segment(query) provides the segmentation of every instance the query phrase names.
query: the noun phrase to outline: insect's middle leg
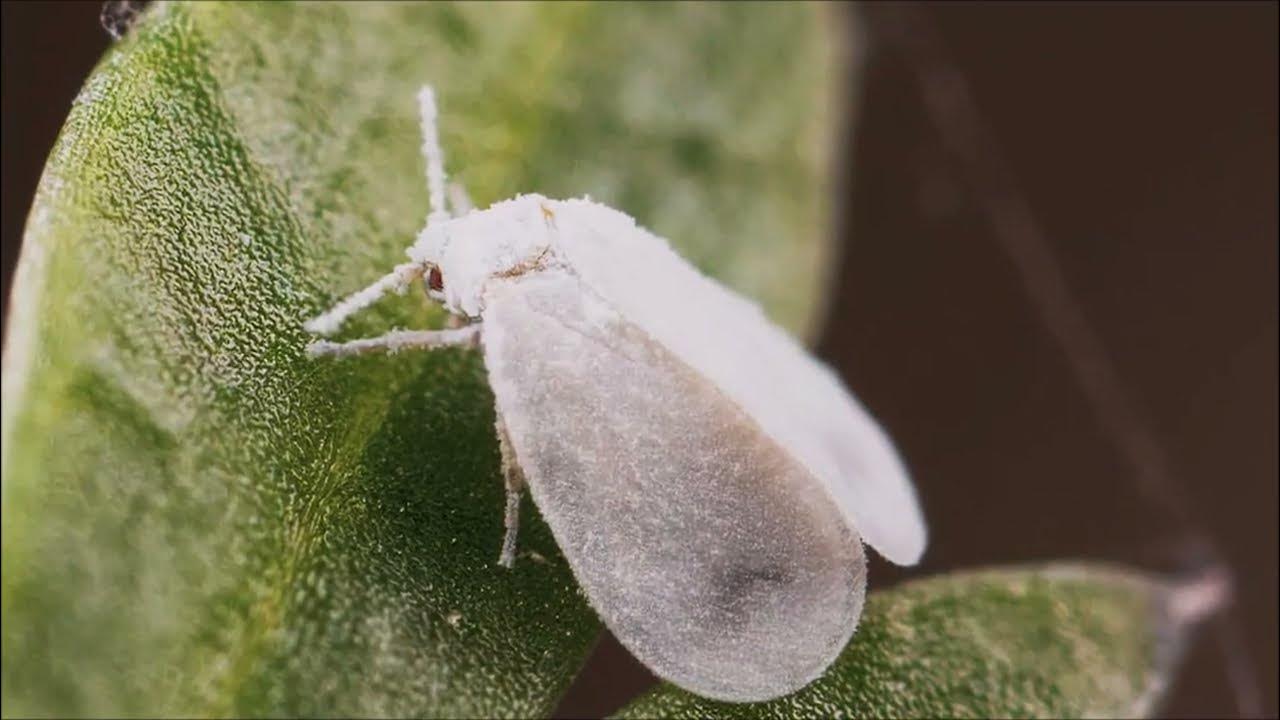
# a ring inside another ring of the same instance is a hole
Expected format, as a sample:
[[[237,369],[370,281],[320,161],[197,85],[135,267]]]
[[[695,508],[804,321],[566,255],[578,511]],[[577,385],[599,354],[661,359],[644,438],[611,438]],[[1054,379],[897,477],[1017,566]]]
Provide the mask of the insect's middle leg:
[[[512,444],[501,416],[496,421],[496,426],[501,456],[501,464],[506,490],[506,504],[504,520],[505,533],[498,564],[509,569],[514,565],[519,522],[519,511],[521,495],[525,480],[516,458]]]
[[[480,325],[475,324],[453,329],[409,331],[405,330],[392,331],[380,336],[340,343],[322,340],[313,342],[307,346],[307,354],[313,357],[326,356],[342,357],[375,352],[384,352],[393,353],[403,349],[433,349],[445,347],[474,346],[479,342]]]

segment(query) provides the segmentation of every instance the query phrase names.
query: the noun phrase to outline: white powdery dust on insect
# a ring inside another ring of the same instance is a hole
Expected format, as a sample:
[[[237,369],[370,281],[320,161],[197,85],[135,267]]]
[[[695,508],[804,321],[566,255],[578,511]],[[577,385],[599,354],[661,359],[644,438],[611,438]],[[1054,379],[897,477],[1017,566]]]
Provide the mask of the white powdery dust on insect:
[[[520,488],[527,485],[592,605],[623,644],[658,675],[704,696],[733,701],[766,700],[798,689],[820,675],[847,643],[861,614],[866,580],[862,539],[897,563],[915,563],[926,545],[925,526],[911,482],[889,439],[833,373],[767,320],[758,307],[697,272],[658,238],[618,211],[585,199],[560,201],[527,194],[454,218],[445,209],[445,175],[436,132],[434,95],[426,88],[419,96],[431,204],[427,225],[407,252],[410,260],[305,325],[312,332],[331,335],[354,312],[422,277],[429,296],[471,324],[452,330],[400,331],[345,343],[317,341],[307,349],[313,357],[480,344],[495,400],[509,508],[500,564],[510,562]]]

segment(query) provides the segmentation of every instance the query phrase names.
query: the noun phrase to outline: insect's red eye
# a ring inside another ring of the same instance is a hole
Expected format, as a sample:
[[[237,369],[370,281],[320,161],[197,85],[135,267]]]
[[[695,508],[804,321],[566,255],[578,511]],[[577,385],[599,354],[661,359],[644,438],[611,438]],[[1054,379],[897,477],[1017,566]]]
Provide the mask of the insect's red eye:
[[[438,267],[432,267],[428,273],[427,284],[429,289],[435,291],[443,291],[443,280],[442,275]]]

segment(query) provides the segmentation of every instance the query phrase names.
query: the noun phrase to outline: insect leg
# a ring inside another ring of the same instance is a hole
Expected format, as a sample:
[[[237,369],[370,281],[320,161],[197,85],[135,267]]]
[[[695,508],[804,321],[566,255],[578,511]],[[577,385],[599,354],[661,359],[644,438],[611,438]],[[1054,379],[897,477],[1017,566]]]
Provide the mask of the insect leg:
[[[501,464],[506,490],[506,504],[504,520],[505,533],[498,564],[509,569],[514,565],[519,522],[519,510],[521,494],[525,481],[504,423],[499,415],[496,426],[501,456]]]
[[[403,349],[433,349],[446,347],[475,346],[479,341],[480,325],[469,325],[464,327],[455,329],[410,331],[404,330],[393,331],[377,337],[365,338],[343,343],[337,343],[323,340],[314,342],[307,346],[307,352],[310,357],[328,356],[343,357],[375,352],[395,353]]]

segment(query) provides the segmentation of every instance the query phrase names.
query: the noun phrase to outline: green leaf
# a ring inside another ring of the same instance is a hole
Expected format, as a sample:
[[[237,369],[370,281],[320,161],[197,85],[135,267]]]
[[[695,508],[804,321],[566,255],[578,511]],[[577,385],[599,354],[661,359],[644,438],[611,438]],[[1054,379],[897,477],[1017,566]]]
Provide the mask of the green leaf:
[[[479,357],[460,350],[319,363],[305,359],[301,321],[390,268],[421,226],[427,209],[414,96],[422,82],[438,87],[448,167],[481,206],[523,191],[593,197],[625,210],[673,242],[700,267],[764,302],[768,311],[795,330],[814,325],[826,285],[829,145],[840,62],[828,10],[812,6],[552,4],[160,4],[102,60],[73,106],[32,210],[13,296],[4,365],[3,603],[4,715],[533,715],[547,713],[578,669],[599,628],[545,526],[527,506],[516,570],[497,568],[503,505],[490,394]],[[442,321],[417,295],[391,299],[353,323],[351,336]]]
[[[1191,623],[1221,600],[1222,585],[1214,581],[1176,586],[1143,575],[1101,566],[1056,565],[1042,568],[978,571],[916,581],[870,595],[860,625],[848,647],[822,678],[795,694],[767,703],[736,705],[703,699],[664,684],[622,709],[620,718],[1000,717],[1099,717],[1150,714],[1180,657]]]

